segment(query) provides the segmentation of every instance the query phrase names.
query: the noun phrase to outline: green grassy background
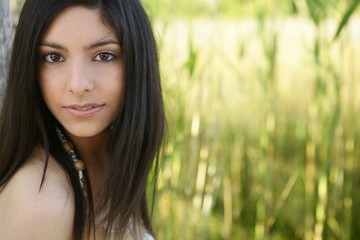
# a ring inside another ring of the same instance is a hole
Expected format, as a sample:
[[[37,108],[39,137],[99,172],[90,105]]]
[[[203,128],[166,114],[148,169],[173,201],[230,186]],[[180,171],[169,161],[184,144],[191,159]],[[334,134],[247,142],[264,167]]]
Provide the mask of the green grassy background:
[[[359,112],[358,78],[360,66],[359,51],[360,31],[356,8],[358,1],[274,1],[269,0],[245,1],[228,0],[220,1],[183,1],[149,0],[144,2],[154,24],[159,44],[165,100],[168,118],[168,141],[161,169],[154,218],[159,239],[360,239],[360,174],[359,155],[360,145],[359,125],[356,117]]]
[[[357,15],[359,0],[143,0],[154,26],[160,54],[163,87],[168,123],[167,143],[162,160],[153,218],[158,239],[360,239],[360,125],[357,120],[360,100],[358,79],[360,72],[360,19]]]

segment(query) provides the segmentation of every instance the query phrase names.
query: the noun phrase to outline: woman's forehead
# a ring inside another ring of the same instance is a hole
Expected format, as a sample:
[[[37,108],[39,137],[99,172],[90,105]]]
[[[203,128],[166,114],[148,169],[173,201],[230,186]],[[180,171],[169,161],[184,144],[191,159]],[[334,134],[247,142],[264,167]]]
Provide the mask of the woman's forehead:
[[[112,29],[104,23],[101,13],[101,10],[98,8],[88,8],[81,6],[76,5],[67,8],[62,11],[51,21],[49,25],[46,29],[41,42],[59,42],[59,41],[63,44],[75,43],[82,44],[91,44],[95,42],[99,41],[103,39],[116,39],[116,35]]]

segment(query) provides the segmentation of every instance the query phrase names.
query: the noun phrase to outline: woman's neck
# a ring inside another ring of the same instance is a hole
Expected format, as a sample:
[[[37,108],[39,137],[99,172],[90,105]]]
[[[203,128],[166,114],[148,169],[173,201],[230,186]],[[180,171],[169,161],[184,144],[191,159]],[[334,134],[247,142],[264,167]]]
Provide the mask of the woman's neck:
[[[105,142],[106,142],[106,132],[103,132],[93,137],[78,137],[71,134],[67,133],[75,147],[76,151],[79,153],[80,157],[84,162],[86,166],[86,170],[91,184],[91,190],[95,198],[105,182],[107,176],[108,164],[108,159]]]

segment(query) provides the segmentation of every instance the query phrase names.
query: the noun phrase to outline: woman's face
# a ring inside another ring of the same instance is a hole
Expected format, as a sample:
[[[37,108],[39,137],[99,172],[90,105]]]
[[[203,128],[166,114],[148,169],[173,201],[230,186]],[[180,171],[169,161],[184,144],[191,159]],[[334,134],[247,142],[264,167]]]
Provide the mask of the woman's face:
[[[90,137],[104,132],[109,126],[119,112],[123,102],[124,89],[123,62],[120,44],[112,29],[103,23],[99,9],[90,9],[79,6],[71,6],[56,16],[46,30],[39,47],[40,64],[39,75],[39,83],[42,95],[49,109],[56,118],[70,134],[79,137]]]

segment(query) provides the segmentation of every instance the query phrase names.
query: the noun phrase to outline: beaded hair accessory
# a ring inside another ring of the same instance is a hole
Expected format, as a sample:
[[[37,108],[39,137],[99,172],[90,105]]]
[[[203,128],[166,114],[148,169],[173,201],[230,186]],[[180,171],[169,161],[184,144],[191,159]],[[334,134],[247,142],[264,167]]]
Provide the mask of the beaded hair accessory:
[[[71,142],[67,140],[66,136],[62,133],[60,129],[56,127],[56,130],[58,137],[62,144],[64,149],[69,155],[73,161],[73,162],[75,169],[78,173],[80,185],[82,189],[84,198],[88,198],[88,194],[84,177],[85,165],[84,161],[80,160],[76,154],[75,149],[74,151],[74,146]]]

